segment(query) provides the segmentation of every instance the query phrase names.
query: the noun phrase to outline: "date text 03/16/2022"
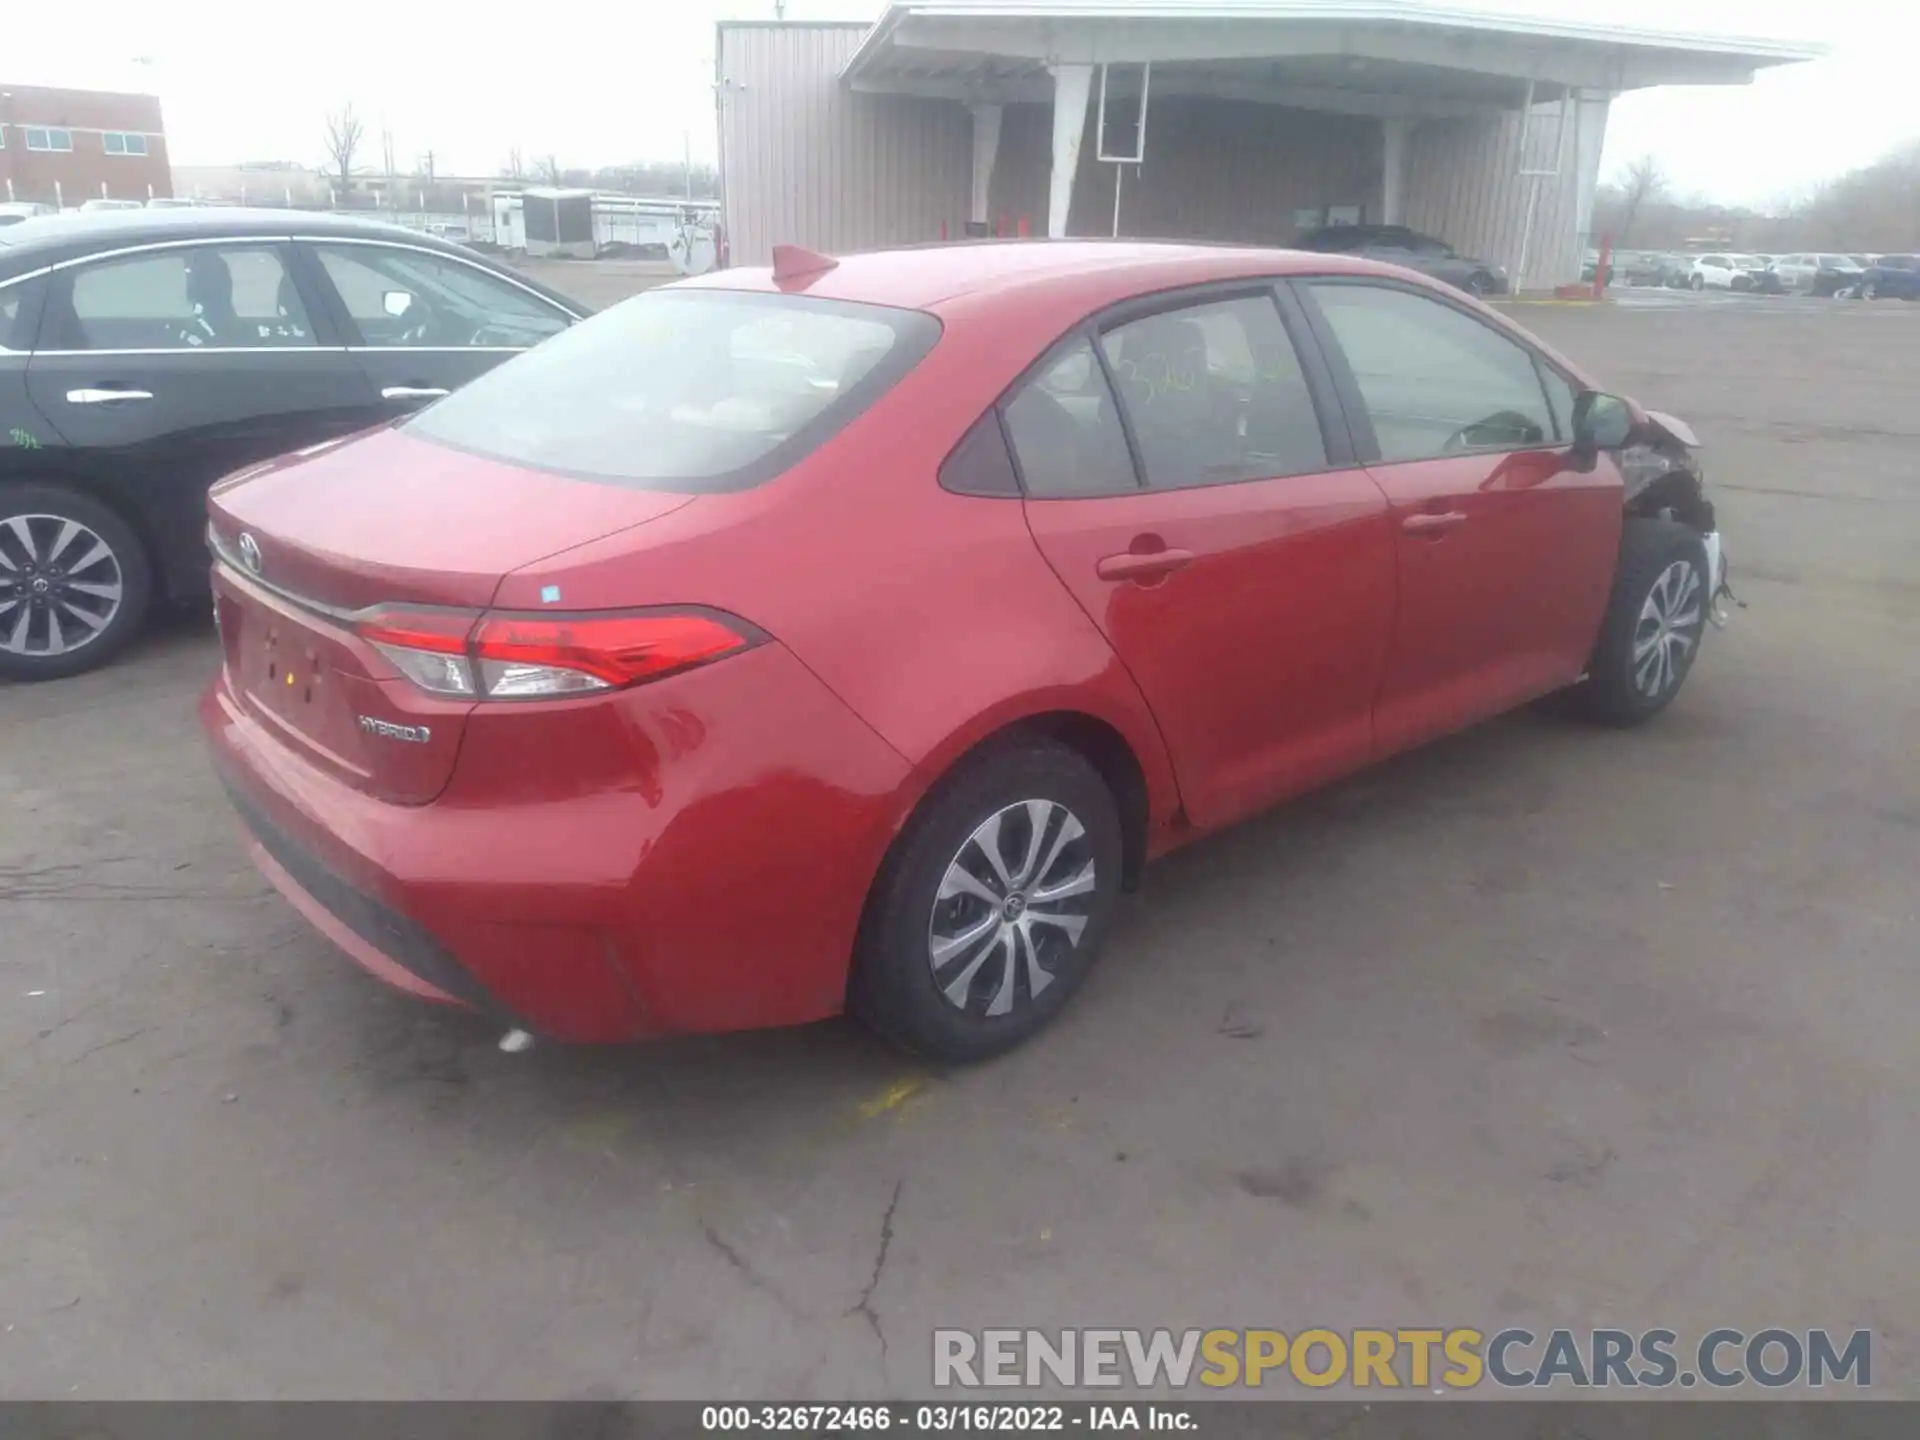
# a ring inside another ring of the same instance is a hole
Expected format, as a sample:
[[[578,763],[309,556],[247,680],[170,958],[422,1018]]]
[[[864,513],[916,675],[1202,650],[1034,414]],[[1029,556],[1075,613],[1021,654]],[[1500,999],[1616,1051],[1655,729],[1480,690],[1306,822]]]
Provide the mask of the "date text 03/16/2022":
[[[1199,1427],[1192,1408],[1186,1406],[1144,1402],[1066,1405],[1039,1403],[1013,1403],[718,1405],[702,1407],[701,1429],[707,1433],[800,1432],[898,1432],[910,1434],[1111,1431],[1195,1432]]]

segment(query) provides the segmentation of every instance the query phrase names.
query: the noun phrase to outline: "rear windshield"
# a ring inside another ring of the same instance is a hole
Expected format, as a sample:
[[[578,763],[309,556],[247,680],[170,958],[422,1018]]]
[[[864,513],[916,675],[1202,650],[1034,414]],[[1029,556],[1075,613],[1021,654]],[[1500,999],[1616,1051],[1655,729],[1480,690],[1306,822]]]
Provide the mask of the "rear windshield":
[[[940,334],[939,322],[925,313],[797,296],[664,288],[635,297],[555,336],[404,422],[407,433],[509,463],[643,489],[699,493],[748,488],[788,468],[874,402],[928,352]]]

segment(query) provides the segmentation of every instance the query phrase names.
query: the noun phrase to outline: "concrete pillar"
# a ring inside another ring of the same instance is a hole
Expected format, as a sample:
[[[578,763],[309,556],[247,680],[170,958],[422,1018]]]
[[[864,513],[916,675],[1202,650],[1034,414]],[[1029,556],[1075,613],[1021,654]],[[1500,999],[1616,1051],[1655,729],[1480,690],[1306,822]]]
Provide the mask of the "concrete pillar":
[[[1606,91],[1580,91],[1575,106],[1576,128],[1574,148],[1575,229],[1581,244],[1588,243],[1611,97]]]
[[[1091,88],[1092,64],[1076,63],[1051,66],[1054,79],[1053,120],[1048,222],[1048,237],[1057,238],[1066,236],[1073,190],[1082,147]]]
[[[978,104],[971,107],[972,121],[972,181],[969,217],[973,222],[983,223],[989,220],[990,186],[1000,137],[1003,106],[996,104]]]
[[[1413,121],[1402,118],[1383,118],[1381,122],[1383,147],[1382,154],[1382,205],[1380,223],[1391,225],[1404,225],[1405,161],[1407,142],[1413,128]]]

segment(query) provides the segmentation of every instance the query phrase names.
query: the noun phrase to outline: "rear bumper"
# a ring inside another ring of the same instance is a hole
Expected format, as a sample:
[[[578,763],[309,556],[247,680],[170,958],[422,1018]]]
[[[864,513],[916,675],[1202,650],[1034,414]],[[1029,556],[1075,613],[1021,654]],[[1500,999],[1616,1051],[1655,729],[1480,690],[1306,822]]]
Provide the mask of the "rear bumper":
[[[864,895],[892,833],[909,767],[780,645],[772,644],[642,688],[585,701],[498,708],[469,722],[450,784],[435,803],[411,806],[379,800],[315,766],[258,723],[221,676],[201,700],[201,725],[264,875],[312,923],[367,970],[410,994],[472,1009],[503,1025],[578,1043],[799,1023],[838,1013]]]

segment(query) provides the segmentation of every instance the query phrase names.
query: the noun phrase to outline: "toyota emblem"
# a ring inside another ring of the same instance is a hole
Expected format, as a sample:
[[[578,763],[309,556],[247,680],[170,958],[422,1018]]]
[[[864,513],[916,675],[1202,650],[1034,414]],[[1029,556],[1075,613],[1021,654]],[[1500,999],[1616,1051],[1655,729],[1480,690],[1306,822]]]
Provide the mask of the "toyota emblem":
[[[262,569],[262,559],[260,547],[255,539],[250,533],[242,532],[238,538],[238,547],[239,555],[247,570],[256,575],[260,574]]]

